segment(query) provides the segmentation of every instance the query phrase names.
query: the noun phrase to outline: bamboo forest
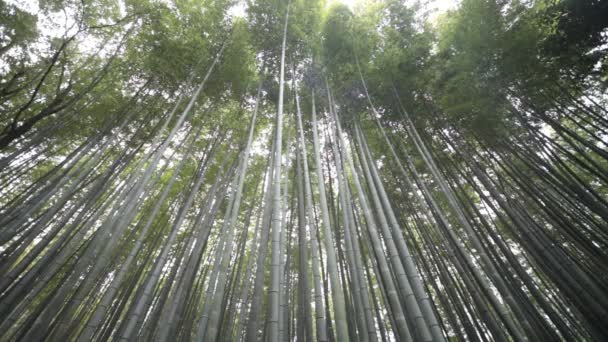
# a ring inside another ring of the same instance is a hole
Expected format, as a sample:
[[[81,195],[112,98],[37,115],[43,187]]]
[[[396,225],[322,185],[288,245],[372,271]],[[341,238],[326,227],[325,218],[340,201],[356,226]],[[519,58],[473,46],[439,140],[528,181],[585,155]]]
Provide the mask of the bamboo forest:
[[[608,341],[608,0],[0,0],[0,341],[364,341],[483,342]]]

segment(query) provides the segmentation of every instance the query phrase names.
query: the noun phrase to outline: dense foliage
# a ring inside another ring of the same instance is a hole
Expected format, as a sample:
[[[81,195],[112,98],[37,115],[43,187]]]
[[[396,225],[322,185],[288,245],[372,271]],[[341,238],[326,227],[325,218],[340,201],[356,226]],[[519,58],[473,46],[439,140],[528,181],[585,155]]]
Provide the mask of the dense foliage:
[[[605,341],[608,334],[608,2],[597,0],[460,0],[451,11],[429,12],[430,2],[390,0],[361,2],[353,8],[334,2],[295,0],[158,0],[14,1],[0,2],[0,340],[94,340],[447,341]]]

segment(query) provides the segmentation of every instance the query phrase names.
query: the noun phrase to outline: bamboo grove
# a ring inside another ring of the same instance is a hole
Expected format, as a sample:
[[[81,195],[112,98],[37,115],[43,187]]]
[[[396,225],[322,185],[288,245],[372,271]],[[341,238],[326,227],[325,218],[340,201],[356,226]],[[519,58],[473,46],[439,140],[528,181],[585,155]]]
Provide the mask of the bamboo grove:
[[[563,0],[461,0],[454,9],[436,16],[428,3],[392,0],[372,1],[350,8],[341,4],[298,0],[220,1],[89,0],[83,1],[41,1],[28,9],[18,2],[0,2],[0,341],[242,341],[608,341],[608,117],[606,35],[607,2]]]

